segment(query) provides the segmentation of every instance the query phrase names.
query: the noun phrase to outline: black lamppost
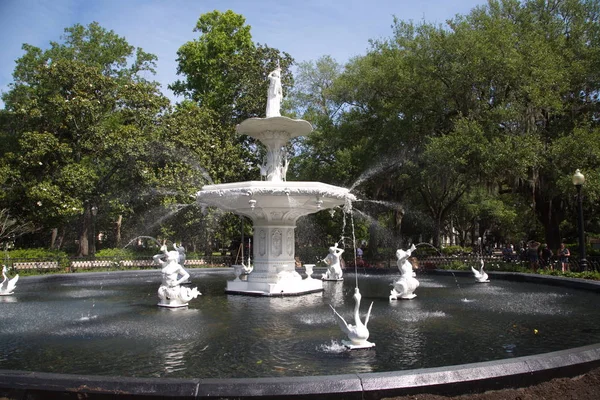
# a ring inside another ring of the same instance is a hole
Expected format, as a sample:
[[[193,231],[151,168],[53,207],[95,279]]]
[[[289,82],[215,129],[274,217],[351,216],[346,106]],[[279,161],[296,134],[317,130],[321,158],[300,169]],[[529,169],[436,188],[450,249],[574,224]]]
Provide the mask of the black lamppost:
[[[585,244],[585,237],[584,226],[583,211],[581,190],[586,178],[583,175],[578,168],[572,178],[573,183],[577,190],[578,216],[578,223],[579,245],[579,259],[580,271],[587,271],[586,249]]]
[[[96,218],[98,210],[98,207],[94,205],[94,206],[91,207],[92,219],[92,235],[93,237],[91,245],[91,256],[95,256],[96,248]]]

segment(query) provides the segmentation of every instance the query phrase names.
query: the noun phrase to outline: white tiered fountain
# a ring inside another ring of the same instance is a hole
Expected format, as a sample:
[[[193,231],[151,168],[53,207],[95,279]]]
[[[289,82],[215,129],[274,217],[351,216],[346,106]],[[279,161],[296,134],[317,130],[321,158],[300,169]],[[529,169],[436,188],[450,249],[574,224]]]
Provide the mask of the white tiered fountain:
[[[281,99],[279,73],[277,69],[268,75],[271,80],[267,105],[267,118],[249,118],[237,126],[237,133],[253,137],[263,143],[267,150],[265,161],[260,167],[261,175],[265,180],[208,185],[204,186],[196,195],[198,203],[216,207],[249,217],[253,221],[254,231],[253,261],[255,267],[245,280],[236,279],[227,283],[227,293],[270,296],[277,295],[299,295],[323,290],[322,280],[303,278],[295,269],[295,233],[296,221],[302,216],[343,205],[348,201],[355,201],[355,196],[349,193],[348,189],[318,182],[286,181],[286,172],[288,164],[284,147],[292,138],[309,134],[313,129],[310,123],[304,120],[291,119],[279,115],[279,106]]]

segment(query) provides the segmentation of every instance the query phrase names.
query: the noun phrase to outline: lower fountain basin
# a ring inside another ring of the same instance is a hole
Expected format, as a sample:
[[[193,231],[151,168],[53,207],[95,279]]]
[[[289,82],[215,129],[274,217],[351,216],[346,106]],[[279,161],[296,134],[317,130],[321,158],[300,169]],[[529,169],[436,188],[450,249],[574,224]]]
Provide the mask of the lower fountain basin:
[[[221,209],[245,215],[254,220],[263,218],[271,219],[270,213],[274,211],[288,215],[286,219],[295,220],[302,216],[314,213],[324,209],[329,209],[339,206],[343,206],[347,200],[353,201],[357,198],[353,194],[349,193],[349,189],[319,182],[290,181],[284,182],[258,181],[241,182],[207,185],[195,194],[199,204],[217,207]]]
[[[450,382],[449,375],[464,381],[480,381],[486,377],[511,376],[511,372],[531,376],[536,369],[558,371],[567,364],[582,365],[600,361],[600,317],[594,308],[599,296],[595,292],[550,285],[494,279],[487,285],[476,284],[470,276],[419,276],[418,298],[408,301],[387,301],[390,285],[398,275],[358,275],[365,313],[368,301],[375,301],[369,326],[370,340],[378,345],[373,349],[348,351],[340,343],[345,338],[335,323],[328,304],[332,304],[342,315],[351,316],[354,275],[347,272],[345,282],[324,282],[324,292],[299,297],[265,298],[231,296],[224,293],[226,282],[234,277],[232,269],[215,270],[190,270],[192,283],[204,294],[184,309],[164,309],[156,306],[156,291],[160,283],[159,271],[139,271],[57,275],[22,278],[14,295],[0,298],[0,388],[39,387],[65,381],[64,390],[86,390],[75,383],[105,382],[97,387],[102,390],[129,385],[129,391],[183,391],[211,384],[212,397],[219,393],[217,387],[244,391],[260,386],[271,395],[329,393],[347,398],[365,391],[389,394],[428,381],[433,385]],[[327,376],[343,374],[344,378]]]

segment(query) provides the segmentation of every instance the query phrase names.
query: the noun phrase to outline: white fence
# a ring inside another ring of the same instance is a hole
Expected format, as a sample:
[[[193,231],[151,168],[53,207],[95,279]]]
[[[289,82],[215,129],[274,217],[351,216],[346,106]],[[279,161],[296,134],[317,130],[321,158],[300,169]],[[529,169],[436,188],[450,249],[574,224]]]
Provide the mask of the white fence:
[[[63,269],[67,272],[71,272],[77,270],[88,270],[113,268],[117,269],[138,268],[159,268],[159,265],[155,263],[150,258],[123,260],[118,258],[108,257],[107,258],[85,259],[74,259],[62,261],[31,259],[10,259],[6,264],[7,267],[16,270],[37,270],[42,271]],[[211,256],[204,258],[185,260],[184,266],[189,267],[200,267],[208,265],[223,266],[230,266],[231,262],[231,257],[223,256]]]

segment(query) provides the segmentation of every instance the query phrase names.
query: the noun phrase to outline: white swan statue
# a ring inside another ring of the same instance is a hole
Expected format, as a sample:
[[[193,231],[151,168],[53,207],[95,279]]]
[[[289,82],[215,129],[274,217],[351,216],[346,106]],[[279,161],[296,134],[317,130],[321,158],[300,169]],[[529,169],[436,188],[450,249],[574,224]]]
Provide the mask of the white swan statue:
[[[247,265],[242,262],[241,264],[243,267],[243,273],[247,275],[251,273],[253,271],[254,267],[251,262],[251,258],[249,256],[248,258],[248,265]]]
[[[471,265],[471,269],[477,282],[482,283],[490,282],[488,278],[488,274],[484,271],[484,263],[483,258],[481,261],[480,259],[481,265],[480,270],[478,271],[473,267]]]
[[[17,273],[13,278],[9,279],[8,279],[7,275],[6,275],[8,271],[5,265],[3,265],[2,270],[3,281],[0,285],[0,295],[4,296],[13,294],[17,282],[19,278],[19,276]]]
[[[375,346],[374,343],[367,341],[369,334],[367,327],[373,303],[373,301],[369,308],[363,324],[360,318],[359,311],[361,298],[361,294],[357,286],[353,297],[355,301],[354,313],[355,325],[348,324],[345,320],[335,309],[331,304],[330,306],[334,313],[334,316],[339,326],[348,337],[350,341],[342,340],[342,343],[349,349],[355,349],[370,348]]]

